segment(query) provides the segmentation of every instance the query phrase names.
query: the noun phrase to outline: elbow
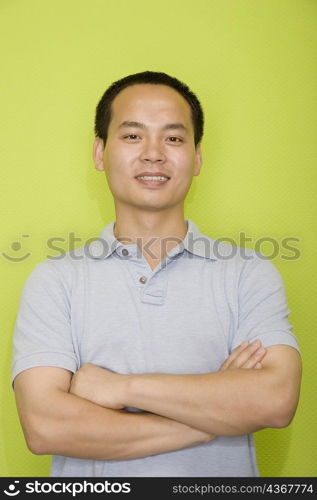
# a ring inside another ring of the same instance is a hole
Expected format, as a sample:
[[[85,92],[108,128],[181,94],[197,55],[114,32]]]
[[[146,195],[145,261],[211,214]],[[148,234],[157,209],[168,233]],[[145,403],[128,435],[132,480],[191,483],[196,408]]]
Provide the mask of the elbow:
[[[275,428],[284,428],[290,425],[291,421],[292,421],[295,414],[295,410],[294,412],[287,412],[283,411],[285,412],[280,412],[276,414],[272,417],[272,419],[270,427]]]
[[[52,453],[51,447],[49,443],[49,438],[48,433],[47,426],[40,425],[37,421],[37,424],[31,425],[30,424],[26,427],[23,428],[24,435],[27,446],[30,452],[36,455],[51,455]]]
[[[38,440],[33,437],[26,439],[26,443],[28,448],[30,452],[36,455],[43,455],[50,454],[44,449],[43,442],[39,440]]]
[[[279,397],[275,404],[271,404],[271,410],[269,418],[271,423],[266,427],[283,428],[289,426],[293,419],[295,415],[298,403],[298,396],[293,395],[291,396],[284,395],[283,397]]]

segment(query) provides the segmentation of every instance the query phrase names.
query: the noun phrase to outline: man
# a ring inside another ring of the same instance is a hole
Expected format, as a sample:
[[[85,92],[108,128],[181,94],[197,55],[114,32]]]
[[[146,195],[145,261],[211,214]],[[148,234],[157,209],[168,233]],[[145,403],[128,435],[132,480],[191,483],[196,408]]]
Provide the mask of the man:
[[[186,85],[163,73],[145,72],[126,77],[113,84],[103,95],[96,111],[94,157],[96,169],[104,172],[114,199],[117,220],[103,228],[101,238],[56,260],[51,259],[37,265],[24,286],[14,337],[15,352],[12,373],[18,411],[28,447],[34,454],[54,454],[51,476],[258,476],[252,433],[267,427],[286,427],[293,418],[298,402],[301,372],[301,364],[298,345],[287,320],[288,310],[281,278],[272,263],[250,249],[243,255],[232,252],[235,248],[202,235],[192,220],[184,220],[184,201],[194,176],[199,175],[202,163],[203,112],[197,98]]]

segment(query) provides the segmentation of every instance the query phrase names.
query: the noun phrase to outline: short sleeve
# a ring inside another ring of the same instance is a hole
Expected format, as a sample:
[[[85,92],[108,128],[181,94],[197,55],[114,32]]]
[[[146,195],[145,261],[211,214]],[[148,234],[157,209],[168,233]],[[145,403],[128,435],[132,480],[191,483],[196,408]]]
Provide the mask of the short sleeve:
[[[244,340],[251,342],[256,339],[260,339],[264,347],[280,344],[289,345],[299,351],[298,341],[292,331],[292,325],[289,323],[288,318],[290,311],[288,307],[284,285],[281,276],[279,272],[272,262],[260,254],[256,254],[253,260],[248,261],[241,273],[238,288],[238,327],[233,341],[232,350],[236,347]]]
[[[78,363],[75,352],[72,339],[70,315],[70,299],[65,286],[61,277],[52,264],[46,261],[37,265],[27,279],[25,283],[21,294],[19,308],[16,320],[13,338],[13,355],[11,375],[11,383],[20,372],[30,368],[42,366],[59,367],[75,372],[78,368]]]

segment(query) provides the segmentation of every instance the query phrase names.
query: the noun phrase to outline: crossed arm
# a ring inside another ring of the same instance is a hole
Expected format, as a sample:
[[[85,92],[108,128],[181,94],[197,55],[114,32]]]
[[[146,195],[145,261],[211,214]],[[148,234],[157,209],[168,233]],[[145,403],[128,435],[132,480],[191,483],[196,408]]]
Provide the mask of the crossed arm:
[[[27,370],[17,376],[14,384],[19,415],[26,440],[31,451],[38,454],[56,454],[80,458],[120,460],[157,454],[208,442],[220,436],[245,434],[267,427],[282,427],[288,425],[294,415],[298,401],[301,371],[300,357],[294,348],[279,345],[264,349],[259,341],[252,344],[244,343],[232,352],[218,372],[199,375],[174,375],[158,374],[120,375],[92,365],[83,365],[72,378],[70,372],[57,368],[40,367]],[[135,414],[124,411],[124,406],[134,406],[146,411]]]
[[[290,423],[297,405],[299,393],[300,365],[298,352],[292,347],[279,345],[264,349],[259,340],[250,345],[246,343],[238,347],[223,365],[220,371],[212,373],[193,375],[148,374],[123,376],[89,364],[84,366],[74,375],[71,386],[71,393],[91,400],[102,406],[120,410],[126,406],[133,406],[172,419],[216,436],[242,435],[267,427],[285,427]],[[258,364],[262,359],[262,364]]]

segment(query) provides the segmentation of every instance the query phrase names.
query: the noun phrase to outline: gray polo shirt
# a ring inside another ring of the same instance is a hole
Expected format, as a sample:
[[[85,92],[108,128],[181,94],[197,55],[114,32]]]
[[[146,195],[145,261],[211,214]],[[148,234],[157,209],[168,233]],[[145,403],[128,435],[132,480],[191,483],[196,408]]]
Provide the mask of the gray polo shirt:
[[[289,312],[282,280],[275,266],[261,254],[214,240],[200,233],[198,228],[191,220],[187,220],[188,231],[185,238],[175,246],[153,271],[135,244],[122,244],[113,235],[114,221],[104,228],[99,239],[61,256],[39,263],[29,276],[23,288],[14,334],[14,356],[12,368],[12,379],[23,370],[39,366],[55,366],[75,372],[83,363],[92,363],[119,373],[150,373],[193,374],[215,372],[236,346],[247,338],[250,342],[259,337],[265,347],[282,343],[299,350],[297,341],[288,322]],[[213,442],[179,450],[136,459],[99,461],[53,456],[51,476],[95,477],[164,476],[188,477],[259,476],[252,434],[235,437],[219,437]],[[126,411],[137,411],[131,407]]]

